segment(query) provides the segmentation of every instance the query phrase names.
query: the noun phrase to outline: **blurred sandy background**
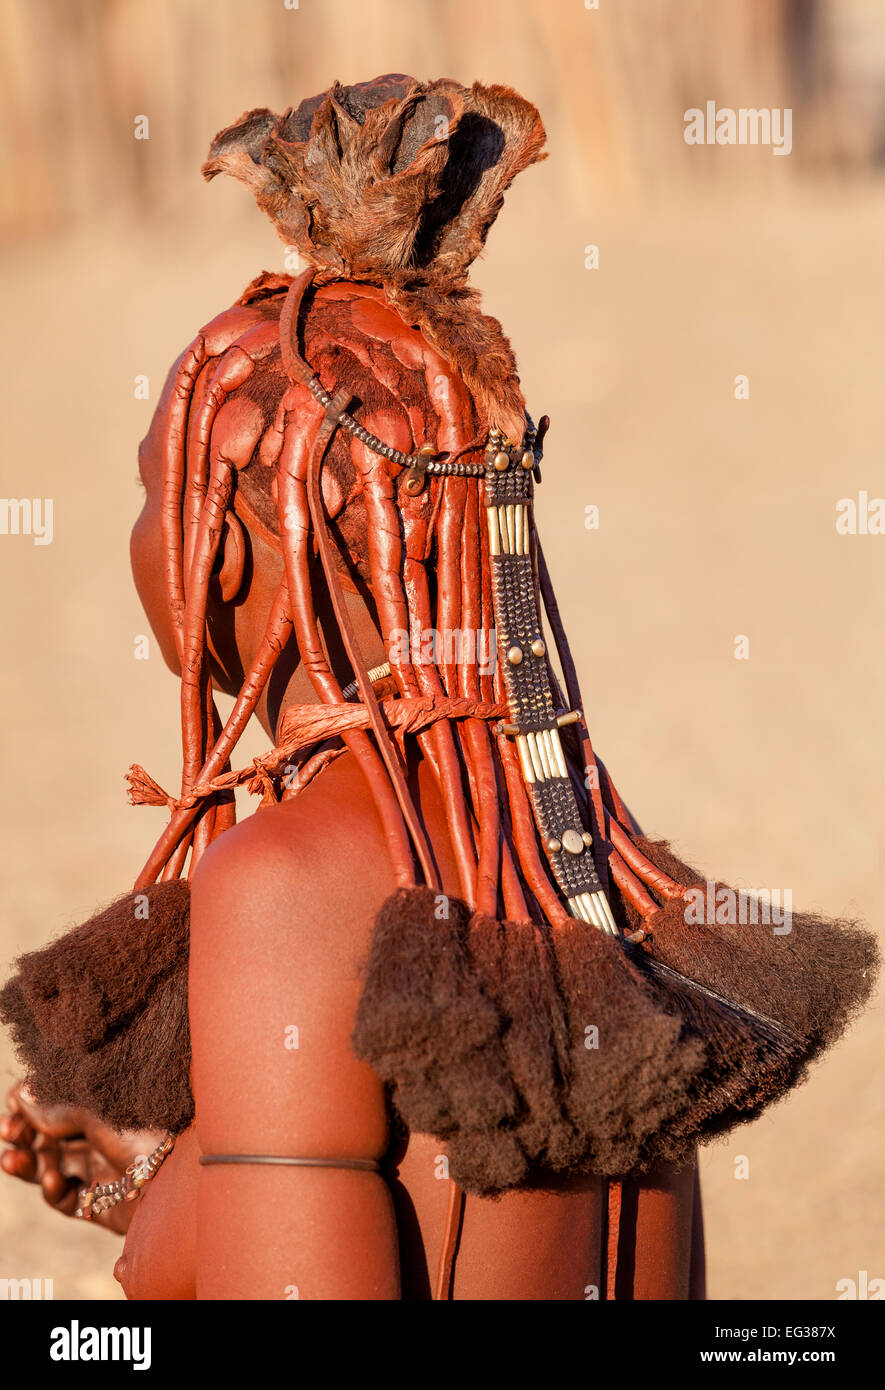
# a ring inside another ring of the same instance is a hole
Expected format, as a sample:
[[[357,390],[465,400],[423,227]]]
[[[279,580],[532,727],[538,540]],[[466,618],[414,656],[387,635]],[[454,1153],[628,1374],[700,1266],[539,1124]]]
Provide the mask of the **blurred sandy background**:
[[[881,326],[885,317],[885,10],[878,1],[614,0],[432,0],[253,0],[5,0],[0,9],[2,301],[2,495],[54,498],[54,543],[1,536],[3,909],[0,966],[78,920],[131,882],[162,822],[157,811],[126,807],[121,774],[136,759],[167,785],[177,774],[177,687],[158,657],[134,659],[145,626],[128,572],[127,532],[137,510],[136,452],[169,365],[186,342],[262,268],[282,268],[282,249],[240,185],[203,185],[198,171],[213,132],[253,105],[281,109],[328,86],[392,71],[509,83],[538,103],[548,128],[550,159],[518,179],[474,277],[515,343],[532,412],[552,414],[539,511],[549,557],[582,669],[595,742],[648,830],[669,834],[689,857],[735,883],[792,889],[795,904],[882,921],[883,537],[836,534],[837,500],[884,494]],[[702,1156],[712,1298],[835,1298],[837,1280],[885,1276],[882,1133],[883,1017],[872,1009],[794,1099]],[[0,1276],[53,1277],[56,1297],[112,1298],[116,1241],[46,1210],[37,1192],[0,1179]],[[784,159],[765,147],[686,147],[682,112],[709,99],[721,106],[792,107],[793,153]],[[3,1038],[0,1077],[13,1079],[16,1064]],[[134,377],[149,377],[152,401],[134,399]],[[149,116],[150,140],[133,139],[136,116]],[[750,399],[734,399],[736,375],[749,376]],[[600,530],[584,529],[586,507],[599,507]],[[734,659],[736,636],[749,637],[749,660]],[[584,269],[588,245],[599,246],[599,269]],[[735,1178],[736,1156],[749,1159],[749,1179]]]

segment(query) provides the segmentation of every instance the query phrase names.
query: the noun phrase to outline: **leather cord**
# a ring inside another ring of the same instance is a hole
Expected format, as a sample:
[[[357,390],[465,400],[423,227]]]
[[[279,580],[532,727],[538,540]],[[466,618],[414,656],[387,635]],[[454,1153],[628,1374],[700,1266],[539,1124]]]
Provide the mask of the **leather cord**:
[[[435,1294],[435,1301],[449,1301],[451,1296],[455,1262],[462,1227],[466,1198],[463,1190],[450,1178],[449,1187],[449,1196],[442,1248],[438,1270]]]
[[[402,761],[392,740],[363,657],[359,649],[350,615],[344,601],[333,553],[333,545],[325,517],[320,484],[320,471],[327,444],[322,426],[308,463],[307,488],[310,511],[319,554],[340,632],[359,690],[361,701],[368,713],[370,727],[385,765],[427,885],[432,890],[439,891],[440,883],[427,837],[407,785]],[[350,398],[345,392],[335,395],[327,417],[330,436],[337,424],[336,415]]]
[[[604,1254],[605,1262],[605,1300],[615,1302],[617,1289],[618,1257],[621,1217],[622,1193],[622,1182],[616,1179],[608,1179],[605,1184],[606,1196],[606,1238]]]

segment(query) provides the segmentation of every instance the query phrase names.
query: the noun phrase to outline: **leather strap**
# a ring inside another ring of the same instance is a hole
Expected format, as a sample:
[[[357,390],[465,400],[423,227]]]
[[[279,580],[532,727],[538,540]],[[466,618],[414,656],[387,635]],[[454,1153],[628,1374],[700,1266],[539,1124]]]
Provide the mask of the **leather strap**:
[[[412,840],[427,886],[438,892],[440,882],[427,838],[407,784],[403,763],[388,730],[363,657],[359,649],[350,615],[344,603],[333,553],[333,544],[325,518],[320,482],[320,471],[328,440],[337,425],[340,412],[351,397],[343,391],[335,396],[312,449],[308,465],[307,488],[311,516],[319,554],[342,639],[359,689],[361,702],[368,712],[369,722],[379,753],[383,759],[404,820]]]
[[[609,1179],[606,1183],[606,1236],[604,1256],[605,1260],[605,1301],[616,1301],[618,1262],[618,1251],[620,1232],[622,1196],[622,1182],[616,1179]]]
[[[456,1256],[460,1237],[465,1205],[465,1193],[454,1181],[450,1179],[448,1206],[434,1301],[447,1301],[451,1299],[452,1283]]]

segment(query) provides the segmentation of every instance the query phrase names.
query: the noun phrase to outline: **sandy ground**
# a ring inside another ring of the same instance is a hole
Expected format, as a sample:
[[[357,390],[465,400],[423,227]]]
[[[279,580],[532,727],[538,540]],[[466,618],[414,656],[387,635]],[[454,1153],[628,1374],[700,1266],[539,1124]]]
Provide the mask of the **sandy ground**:
[[[791,888],[795,904],[881,922],[883,537],[836,534],[837,500],[882,492],[883,193],[849,188],[752,204],[704,201],[616,220],[543,216],[546,165],[517,186],[476,277],[516,344],[531,409],[553,418],[538,509],[543,536],[582,674],[595,742],[647,830],[671,836],[690,859],[743,886]],[[261,268],[281,265],[276,241],[235,190],[212,189],[181,210],[173,231],[141,234],[110,219],[101,232],[8,259],[0,284],[6,329],[0,344],[0,378],[5,388],[1,494],[55,499],[53,544],[1,536],[4,884],[0,965],[76,921],[131,882],[162,821],[157,810],[126,808],[121,774],[135,760],[166,785],[176,780],[177,691],[157,652],[137,661],[136,640],[146,629],[128,572],[127,531],[139,505],[134,457],[153,405],[133,398],[135,374],[147,373],[155,401],[166,369],[185,342]],[[839,1279],[885,1276],[882,1134],[882,1009],[871,1010],[796,1096],[702,1156],[712,1298],[834,1298]],[[0,1180],[0,1275],[53,1277],[56,1297],[118,1297],[110,1275],[116,1241],[52,1214],[34,1191]],[[16,1075],[6,1039],[0,1042],[0,1077]],[[600,245],[600,269],[584,269],[584,245]],[[748,375],[750,399],[735,400],[734,378]],[[734,659],[737,636],[749,638],[749,660]],[[586,529],[587,507],[599,507],[600,529]]]

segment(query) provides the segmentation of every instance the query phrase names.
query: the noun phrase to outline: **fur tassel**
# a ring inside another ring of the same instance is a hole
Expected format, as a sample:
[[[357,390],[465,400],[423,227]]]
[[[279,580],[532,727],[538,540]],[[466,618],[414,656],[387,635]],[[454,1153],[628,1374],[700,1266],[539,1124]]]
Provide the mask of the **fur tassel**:
[[[10,1027],[31,1088],[41,1103],[78,1105],[93,1110],[103,1121],[117,1129],[161,1128],[177,1134],[191,1122],[194,1108],[189,1085],[190,1051],[187,1003],[187,972],[189,933],[189,888],[186,881],[169,881],[120,898],[98,914],[49,945],[18,960],[18,973],[0,990],[0,1019]]]
[[[646,1149],[646,1157],[679,1162],[687,1160],[695,1145],[758,1115],[767,1104],[783,1095],[795,1082],[804,1067],[806,1041],[765,1016],[743,1008],[652,959],[634,954],[634,959],[668,1003],[680,1013],[688,1036],[694,1036],[704,1047],[705,1063],[690,1085],[690,1104],[656,1134]]]
[[[583,922],[551,928],[469,917],[464,905],[448,898],[449,921],[436,920],[435,899],[426,889],[403,890],[382,908],[373,938],[353,1047],[389,1085],[393,1102],[409,1129],[434,1135],[447,1144],[452,1177],[466,1190],[491,1196],[543,1172],[586,1172],[614,1176],[645,1169],[658,1160],[685,1161],[698,1143],[753,1117],[803,1077],[808,1062],[866,996],[872,959],[869,936],[818,922],[814,939],[801,921],[800,969],[772,982],[773,958],[754,940],[724,942],[713,929],[701,942],[684,923],[681,904],[671,904],[656,917],[656,933],[639,948],[628,948]],[[817,974],[831,969],[838,1002]],[[668,850],[654,861],[672,873]]]
[[[789,931],[775,935],[773,923],[709,924],[692,920],[690,900],[676,899],[667,903],[651,921],[649,933],[633,953],[636,963],[681,1008],[689,1028],[704,1038],[707,1061],[693,1106],[658,1135],[654,1153],[659,1157],[680,1160],[692,1145],[748,1121],[805,1079],[809,1064],[842,1033],[870,996],[878,966],[878,949],[874,935],[853,923],[829,920],[810,914],[793,914]],[[675,857],[667,843],[637,838],[639,849],[660,869],[685,888],[697,888],[706,900],[706,882],[699,872]],[[631,925],[639,925],[638,914],[624,901]],[[713,885],[713,903],[717,891],[725,885]]]
[[[684,1036],[686,1024],[629,959],[623,948],[584,923],[552,930],[529,923],[500,923],[478,915],[470,920],[463,904],[448,898],[449,920],[437,921],[434,896],[425,889],[403,890],[382,907],[373,937],[353,1039],[354,1049],[390,1085],[392,1101],[410,1129],[435,1135],[447,1144],[452,1177],[466,1190],[492,1196],[540,1171],[626,1172],[644,1161],[646,1150],[664,1123],[687,1110],[705,1055],[701,1042]],[[588,1028],[599,1029],[599,1045],[588,1048]]]
[[[592,926],[577,922],[554,930],[557,965],[568,1009],[570,1040],[570,1070],[567,1106],[572,1121],[583,1141],[580,1169],[606,1175],[622,1174],[647,1165],[653,1156],[653,1143],[664,1127],[685,1114],[696,1091],[705,1063],[704,1043],[690,1032],[673,1000],[651,985],[618,942]]]
[[[651,931],[639,951],[744,1008],[763,1015],[806,1040],[806,1060],[810,1060],[838,1039],[869,998],[877,974],[879,955],[875,935],[853,922],[827,919],[810,913],[793,913],[788,931],[776,934],[772,923],[693,922],[688,901],[677,899],[667,904],[651,921]],[[705,890],[704,876],[676,858],[665,842],[636,841],[651,861],[683,886]],[[725,887],[717,882],[713,892]]]
[[[469,912],[454,898],[439,898],[426,888],[401,889],[384,903],[377,917],[352,1039],[355,1055],[367,1061],[391,1087],[397,1108],[413,1129],[446,1138],[461,1127],[493,1130],[515,1116],[518,1101],[500,1041],[500,1023],[497,1011],[483,991],[473,970],[468,945]]]
[[[495,1154],[495,1136],[455,1135],[449,1144],[450,1159],[460,1182],[466,1187],[498,1191],[504,1187],[498,1171],[505,1161],[516,1170],[515,1154],[519,1154],[520,1179],[539,1164],[558,1170],[570,1167],[580,1153],[580,1139],[563,1104],[569,1059],[567,1015],[559,984],[549,928],[529,923],[502,922],[477,914],[470,921],[469,944],[472,966],[487,996],[494,1002],[504,1060],[518,1097],[518,1106],[507,1124],[506,1136],[498,1135],[502,1154]]]
[[[695,925],[685,920],[685,902],[673,900],[656,915],[646,941],[631,949],[579,921],[558,928],[472,917],[463,903],[417,888],[399,891],[383,905],[376,921],[353,1038],[354,1049],[390,1085],[392,1101],[410,1129],[435,1135],[448,1146],[452,1176],[467,1190],[492,1196],[547,1170],[623,1175],[663,1158],[681,1162],[697,1143],[752,1117],[804,1077],[809,1061],[838,1036],[871,992],[877,961],[875,939],[849,924],[794,914],[790,933],[776,936],[770,926]],[[187,991],[189,888],[177,880],[127,895],[52,944],[20,959],[16,974],[0,992],[0,1018],[10,1026],[31,1086],[40,1101],[84,1106],[118,1129],[161,1128],[177,1134],[192,1121]],[[639,842],[650,860],[686,887],[704,885],[701,875],[675,858],[664,843]]]

